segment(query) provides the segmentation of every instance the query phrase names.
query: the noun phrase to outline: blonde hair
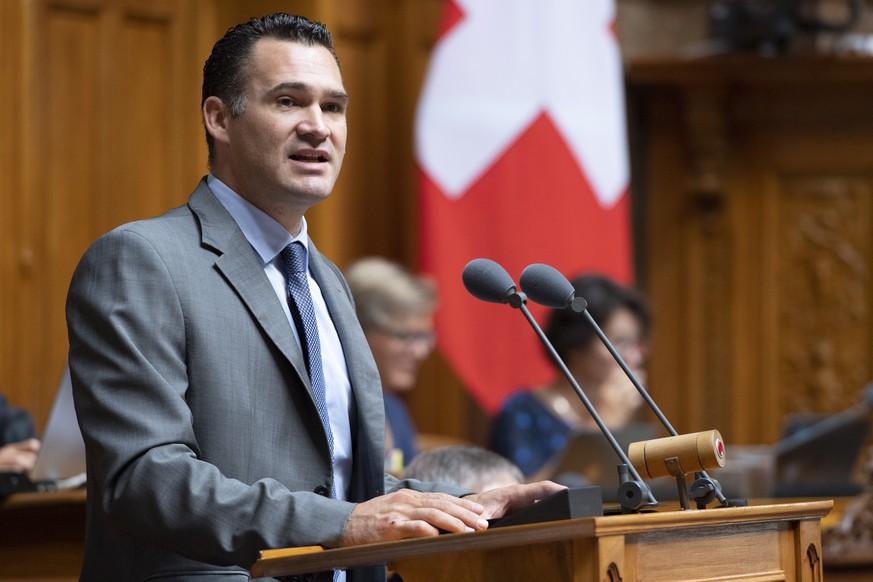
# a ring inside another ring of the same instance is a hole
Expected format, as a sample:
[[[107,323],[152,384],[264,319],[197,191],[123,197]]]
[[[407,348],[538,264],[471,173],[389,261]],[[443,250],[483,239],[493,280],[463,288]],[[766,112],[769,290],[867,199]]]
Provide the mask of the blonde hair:
[[[380,257],[367,257],[353,263],[345,270],[345,276],[352,292],[359,321],[364,330],[376,328],[390,328],[399,319],[430,313],[436,308],[436,293],[433,283],[425,278],[411,273],[399,264]]]

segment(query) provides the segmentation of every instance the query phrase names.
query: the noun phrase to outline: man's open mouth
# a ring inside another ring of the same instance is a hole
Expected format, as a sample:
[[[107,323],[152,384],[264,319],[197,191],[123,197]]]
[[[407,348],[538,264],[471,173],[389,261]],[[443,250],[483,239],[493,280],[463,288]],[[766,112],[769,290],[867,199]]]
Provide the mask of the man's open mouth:
[[[304,162],[326,162],[327,158],[322,155],[311,155],[299,154],[295,154],[290,156],[292,160]]]

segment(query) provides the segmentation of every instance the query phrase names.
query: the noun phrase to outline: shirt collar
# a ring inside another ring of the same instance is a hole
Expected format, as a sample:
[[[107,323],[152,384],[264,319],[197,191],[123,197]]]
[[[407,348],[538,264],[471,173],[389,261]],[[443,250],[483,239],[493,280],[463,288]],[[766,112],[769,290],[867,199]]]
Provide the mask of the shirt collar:
[[[259,256],[263,265],[270,263],[289,243],[299,241],[307,250],[307,262],[308,260],[308,231],[306,219],[302,218],[300,231],[296,237],[290,235],[280,223],[234,191],[219,179],[210,173],[207,178],[207,184],[221,203],[234,219],[247,239]]]

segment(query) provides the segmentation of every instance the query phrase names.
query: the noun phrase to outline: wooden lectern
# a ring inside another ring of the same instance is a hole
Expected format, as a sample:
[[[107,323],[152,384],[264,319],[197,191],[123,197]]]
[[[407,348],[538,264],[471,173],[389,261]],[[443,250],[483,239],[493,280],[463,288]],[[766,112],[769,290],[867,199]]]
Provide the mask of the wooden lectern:
[[[596,582],[666,581],[821,582],[822,576],[820,521],[832,509],[832,500],[810,502],[684,511],[658,511],[636,514],[602,516],[501,528],[484,531],[329,550],[318,547],[265,550],[251,571],[253,577],[278,576],[385,563],[407,582],[553,581]]]

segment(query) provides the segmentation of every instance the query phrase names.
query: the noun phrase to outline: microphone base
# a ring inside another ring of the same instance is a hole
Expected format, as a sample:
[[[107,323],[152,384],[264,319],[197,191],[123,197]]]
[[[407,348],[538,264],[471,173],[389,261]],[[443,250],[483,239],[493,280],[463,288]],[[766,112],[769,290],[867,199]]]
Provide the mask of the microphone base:
[[[501,527],[564,520],[603,515],[603,508],[601,487],[595,486],[584,486],[564,489],[521,510],[506,516],[489,520],[489,528]]]
[[[743,498],[736,498],[732,499],[726,499],[720,504],[714,507],[716,508],[739,507],[747,507],[749,504],[747,499]]]

